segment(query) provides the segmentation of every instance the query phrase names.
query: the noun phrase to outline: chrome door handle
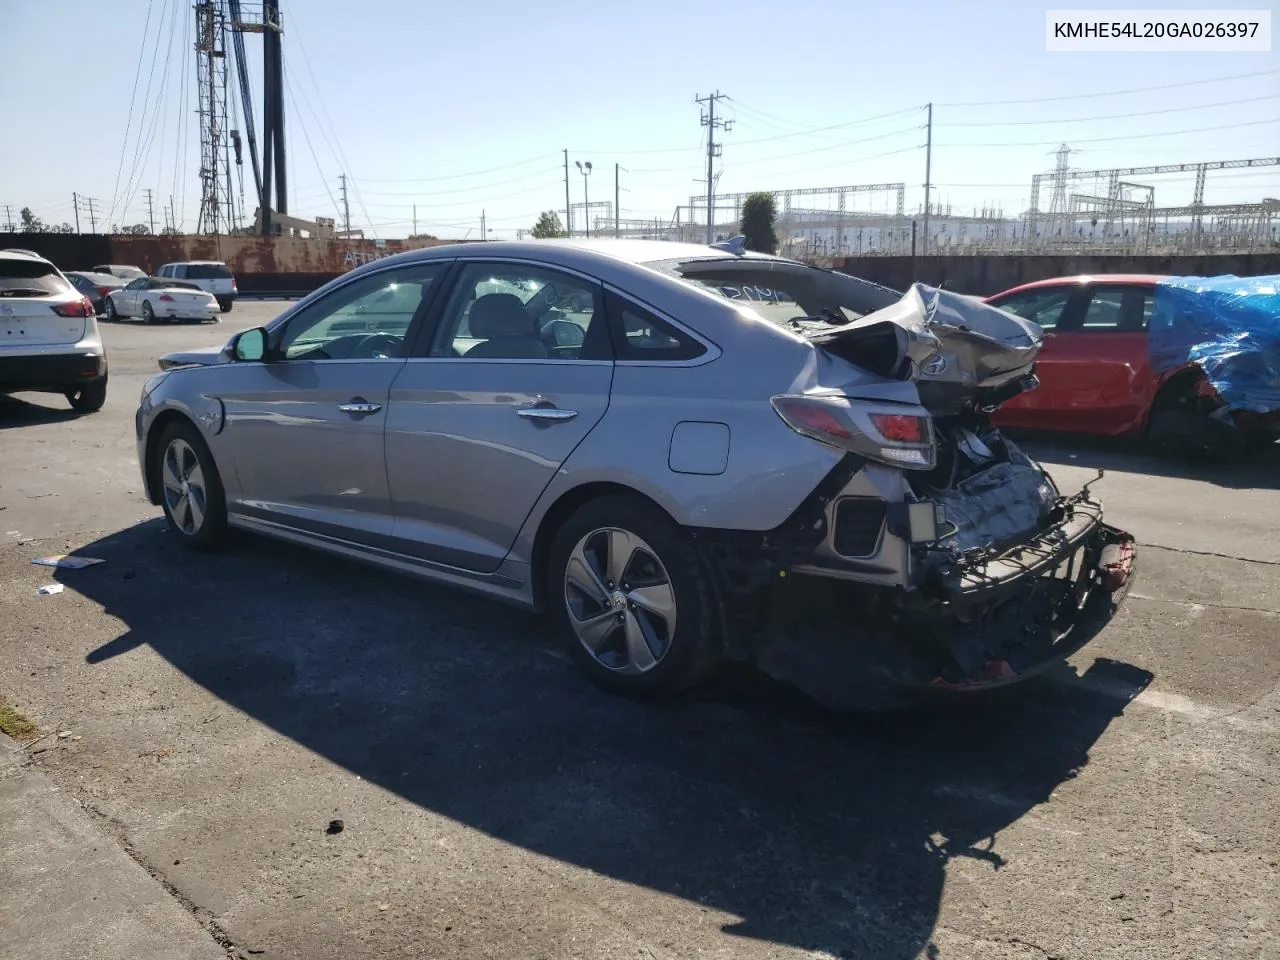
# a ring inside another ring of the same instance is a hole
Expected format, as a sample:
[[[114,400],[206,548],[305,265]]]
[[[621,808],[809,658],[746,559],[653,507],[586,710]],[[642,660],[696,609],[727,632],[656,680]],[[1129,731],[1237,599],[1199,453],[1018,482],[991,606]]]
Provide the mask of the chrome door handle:
[[[349,403],[339,404],[338,410],[345,413],[360,415],[369,415],[379,411],[383,408],[381,404],[361,401],[354,401]]]
[[[530,419],[549,421],[565,421],[573,419],[578,415],[578,411],[561,409],[553,407],[525,407],[516,410],[516,415]]]

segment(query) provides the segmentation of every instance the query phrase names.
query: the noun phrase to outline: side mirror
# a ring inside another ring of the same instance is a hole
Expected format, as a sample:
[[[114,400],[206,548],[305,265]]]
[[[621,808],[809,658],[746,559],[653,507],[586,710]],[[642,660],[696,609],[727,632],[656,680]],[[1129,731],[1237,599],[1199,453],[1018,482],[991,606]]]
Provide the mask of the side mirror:
[[[233,343],[232,352],[235,360],[245,362],[262,361],[266,359],[268,344],[268,334],[264,328],[259,327],[246,330],[237,336]]]

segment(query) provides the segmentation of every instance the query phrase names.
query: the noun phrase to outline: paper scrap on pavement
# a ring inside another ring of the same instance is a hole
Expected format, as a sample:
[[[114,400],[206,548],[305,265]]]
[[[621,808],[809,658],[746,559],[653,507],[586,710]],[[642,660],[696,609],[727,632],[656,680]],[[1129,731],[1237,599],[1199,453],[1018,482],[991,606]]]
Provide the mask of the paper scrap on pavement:
[[[33,560],[33,564],[66,569],[79,569],[106,562],[102,559],[78,556],[55,555],[53,556],[37,558]]]
[[[57,594],[62,592],[64,588],[64,584],[60,583],[53,583],[38,587],[37,594],[44,596]]]

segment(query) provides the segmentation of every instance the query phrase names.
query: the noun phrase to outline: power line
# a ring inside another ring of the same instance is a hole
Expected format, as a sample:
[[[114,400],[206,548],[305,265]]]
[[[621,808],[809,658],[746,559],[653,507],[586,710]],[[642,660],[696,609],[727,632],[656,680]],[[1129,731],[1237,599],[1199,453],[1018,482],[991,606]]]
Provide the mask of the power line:
[[[904,115],[925,109],[924,105],[911,107],[867,117],[825,126],[813,127],[793,132],[764,137],[742,140],[735,139],[735,146],[739,146],[757,143],[767,142],[799,136],[816,135],[824,132],[872,123]],[[740,107],[746,106],[736,101],[731,101]]]
[[[825,146],[811,148],[807,150],[759,158],[752,158],[737,161],[738,164],[745,164],[760,163],[803,156],[808,156],[816,152],[839,149],[871,142],[921,130],[925,126],[921,124],[877,135]]]
[[[368,183],[416,183],[435,182],[458,179],[511,169],[539,161],[553,158],[560,159],[560,152],[545,154],[524,160],[496,167],[456,174],[421,178],[362,178]]]
[[[1164,132],[1081,139],[1073,138],[1072,143],[1092,143],[1113,142],[1155,138],[1170,136],[1181,136],[1192,133],[1208,132],[1260,125],[1264,124],[1274,126],[1276,121],[1272,119],[1265,119],[1238,123]],[[1060,138],[1049,141],[1020,142],[968,143],[956,143],[942,145],[949,147],[975,147],[988,148],[1034,146],[1051,146],[1060,142]]]
[[[934,105],[941,107],[966,107],[1045,103],[1113,96],[1117,96],[1195,86],[1205,85],[1242,79],[1247,79],[1278,74],[1280,70],[1273,69],[1263,71],[1153,86],[1091,93],[1038,98],[940,103]]]
[[[1043,120],[980,122],[941,123],[935,125],[939,128],[975,127],[980,128],[1039,125],[1055,125],[1063,123],[1089,122],[1132,118],[1184,112],[1276,100],[1280,99],[1280,95],[1273,94],[1257,97],[1155,110],[1148,110],[1130,113]]]

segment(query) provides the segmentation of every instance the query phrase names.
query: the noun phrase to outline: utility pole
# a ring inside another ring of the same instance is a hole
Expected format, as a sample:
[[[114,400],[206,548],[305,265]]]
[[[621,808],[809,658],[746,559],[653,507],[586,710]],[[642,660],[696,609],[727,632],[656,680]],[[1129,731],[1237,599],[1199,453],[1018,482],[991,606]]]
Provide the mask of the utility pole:
[[[153,192],[151,188],[146,188],[148,216],[149,228],[152,234],[156,234],[155,233],[153,202]]]
[[[413,206],[413,228],[412,235],[416,236],[418,232],[417,226],[416,203]]]
[[[73,192],[73,207],[75,214],[75,221],[76,233],[80,234],[79,209],[79,201],[77,193]]]
[[[701,125],[708,128],[707,147],[707,220],[706,241],[708,245],[714,242],[714,159],[722,155],[722,144],[715,143],[715,130],[722,129],[727,133],[734,122],[716,118],[715,113],[716,104],[719,100],[727,99],[727,95],[722,94],[718,91],[706,97],[695,97],[695,103],[706,105],[707,111],[701,117]]]
[[[350,219],[347,189],[347,178],[345,173],[340,175],[343,212],[344,232],[350,234]]]
[[[927,255],[929,251],[929,226],[931,195],[931,155],[932,133],[932,102],[927,104],[926,172],[925,191],[925,203],[923,219],[923,235],[921,241],[921,255]]]
[[[487,240],[487,233],[485,212],[482,208],[481,219],[481,237],[482,241]]]
[[[571,212],[569,172],[568,152],[566,148],[564,151],[564,173],[565,195],[565,209],[566,215],[564,228],[567,236],[572,236]]]
[[[589,239],[591,226],[590,219],[589,199],[588,188],[588,178],[592,171],[592,162],[574,161],[583,178],[584,186],[584,206],[585,236]]]
[[[615,161],[615,202],[614,206],[615,220],[615,238],[620,238],[620,192],[619,179],[620,165]]]
[[[169,226],[177,233],[176,208],[172,193],[169,198]]]
[[[91,233],[96,234],[96,213],[94,208],[95,198],[89,197],[84,200],[88,208],[88,214],[90,219]]]
[[[11,206],[6,203],[5,207],[7,228],[7,232],[14,233],[14,226],[11,214]]]

